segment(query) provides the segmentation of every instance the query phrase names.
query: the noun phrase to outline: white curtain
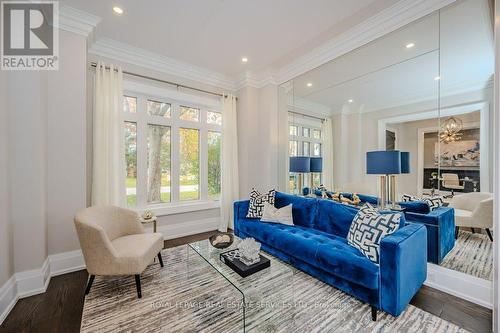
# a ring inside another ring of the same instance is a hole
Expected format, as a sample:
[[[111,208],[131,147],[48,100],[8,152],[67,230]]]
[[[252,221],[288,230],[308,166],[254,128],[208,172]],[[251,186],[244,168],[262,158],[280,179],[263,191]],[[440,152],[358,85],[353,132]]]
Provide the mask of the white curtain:
[[[106,68],[104,63],[99,62],[96,67],[95,82],[95,104],[93,116],[93,140],[92,205],[107,205],[126,206],[124,176],[125,171],[124,154],[124,137],[122,115],[123,99],[122,76],[122,72],[121,68],[110,65]]]
[[[222,156],[221,179],[221,221],[219,227],[219,231],[227,231],[228,227],[233,228],[233,202],[239,198],[238,154],[237,122],[236,103],[236,97],[229,95],[226,97],[222,97]]]
[[[329,190],[333,190],[333,139],[332,120],[328,117],[323,124],[323,167],[323,185]]]

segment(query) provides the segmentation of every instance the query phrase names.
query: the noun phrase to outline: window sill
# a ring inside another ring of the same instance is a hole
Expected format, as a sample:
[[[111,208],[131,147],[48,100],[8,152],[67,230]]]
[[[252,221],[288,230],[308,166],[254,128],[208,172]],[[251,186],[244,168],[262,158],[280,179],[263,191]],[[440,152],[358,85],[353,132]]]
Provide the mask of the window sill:
[[[147,210],[151,211],[157,216],[164,216],[185,213],[203,210],[220,208],[220,201],[201,201],[197,201],[187,202],[182,202],[166,204],[162,204],[150,205],[144,208],[140,209],[135,210],[140,214]]]

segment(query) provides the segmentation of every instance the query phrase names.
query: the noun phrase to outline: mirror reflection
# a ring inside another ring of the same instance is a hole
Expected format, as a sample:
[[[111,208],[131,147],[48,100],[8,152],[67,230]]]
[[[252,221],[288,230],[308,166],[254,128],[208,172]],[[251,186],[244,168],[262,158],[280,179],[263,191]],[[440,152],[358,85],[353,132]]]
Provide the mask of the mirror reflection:
[[[385,209],[402,211],[408,222],[426,224],[428,236],[428,262],[488,280],[492,280],[493,266],[492,209],[492,130],[494,57],[491,7],[488,0],[466,0],[457,2],[283,84],[280,88],[280,182],[280,189],[298,195],[322,196],[326,200],[338,200],[344,204],[360,206],[367,201]],[[388,164],[397,154],[399,170],[392,170]],[[306,169],[302,157],[310,157]],[[386,170],[380,171],[381,160],[385,164]]]

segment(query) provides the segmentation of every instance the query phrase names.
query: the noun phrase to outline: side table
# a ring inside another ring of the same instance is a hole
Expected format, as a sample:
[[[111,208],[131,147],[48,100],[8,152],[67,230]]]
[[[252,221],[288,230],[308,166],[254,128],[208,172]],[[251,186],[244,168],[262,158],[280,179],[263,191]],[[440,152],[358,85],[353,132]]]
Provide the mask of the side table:
[[[153,232],[156,233],[157,231],[157,218],[158,217],[154,216],[153,217],[149,219],[145,219],[141,217],[140,218],[140,222],[144,225],[148,224],[153,223]]]

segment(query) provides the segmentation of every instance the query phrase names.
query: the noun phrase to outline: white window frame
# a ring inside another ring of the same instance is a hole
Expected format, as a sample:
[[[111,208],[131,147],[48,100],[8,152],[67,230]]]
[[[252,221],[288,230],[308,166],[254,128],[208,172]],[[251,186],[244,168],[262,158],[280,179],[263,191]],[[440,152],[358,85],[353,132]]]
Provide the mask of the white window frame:
[[[221,113],[221,106],[219,100],[192,95],[131,81],[124,81],[124,90],[123,95],[137,98],[137,108],[136,113],[129,113],[123,112],[123,122],[134,122],[137,126],[137,152],[136,211],[152,210],[157,216],[174,214],[220,207],[220,200],[208,199],[208,131],[222,133],[222,125],[207,124],[207,111]],[[147,203],[147,133],[149,124],[170,127],[171,157],[171,183],[170,202],[154,203]],[[179,128],[199,129],[200,172],[199,177],[199,200],[192,200],[180,201],[179,173],[180,165],[180,159],[179,155],[180,145]],[[171,104],[171,118],[147,115],[147,100]],[[199,121],[179,120],[180,106],[190,107],[199,109]]]

